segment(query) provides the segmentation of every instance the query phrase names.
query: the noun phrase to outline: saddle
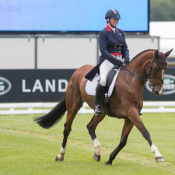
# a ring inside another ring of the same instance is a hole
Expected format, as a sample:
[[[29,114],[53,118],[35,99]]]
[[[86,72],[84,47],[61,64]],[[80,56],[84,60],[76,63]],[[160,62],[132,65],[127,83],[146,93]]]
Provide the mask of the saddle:
[[[112,94],[114,88],[115,82],[116,81],[119,70],[119,68],[117,67],[113,67],[109,73],[108,72],[107,78],[105,90],[104,95],[102,101],[106,106],[108,110],[108,116],[115,117],[116,117],[112,112],[110,105],[110,100],[109,98]],[[101,75],[97,74],[96,75],[92,81],[89,81],[88,79],[85,89],[87,94],[90,95],[95,96],[96,91],[96,87],[99,80],[100,80],[100,76]]]

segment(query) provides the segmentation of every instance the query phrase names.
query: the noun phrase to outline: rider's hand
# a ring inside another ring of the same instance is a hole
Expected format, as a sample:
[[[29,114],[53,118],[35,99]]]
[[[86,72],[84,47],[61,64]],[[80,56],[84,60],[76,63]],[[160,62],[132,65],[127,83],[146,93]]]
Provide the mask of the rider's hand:
[[[130,63],[129,58],[125,57],[127,58],[124,58],[124,63],[127,65]]]
[[[123,62],[119,60],[118,60],[116,64],[113,68],[115,69],[119,69],[123,64]]]

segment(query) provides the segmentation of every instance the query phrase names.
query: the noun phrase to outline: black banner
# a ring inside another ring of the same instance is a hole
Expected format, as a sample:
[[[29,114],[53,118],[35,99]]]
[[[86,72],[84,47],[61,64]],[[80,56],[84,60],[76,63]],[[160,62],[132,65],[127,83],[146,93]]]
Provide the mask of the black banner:
[[[57,102],[62,98],[66,91],[67,84],[73,73],[76,69],[66,69],[58,70],[50,69],[52,70],[45,69],[47,70],[0,70],[0,102]],[[144,88],[144,92],[143,97],[144,101],[175,101],[175,68],[168,68],[168,69],[164,77],[164,87],[165,91],[161,96],[157,96],[152,93],[151,85],[147,82]]]
[[[60,100],[62,98],[66,91],[66,89],[68,82],[72,75],[75,70],[74,69],[70,69],[66,70],[62,69],[64,70],[0,70],[0,102],[56,102]]]
[[[169,67],[164,76],[164,91],[162,95],[158,96],[154,95],[152,92],[152,87],[149,82],[147,82],[145,88],[144,86],[143,100],[146,101],[175,101],[175,67]]]

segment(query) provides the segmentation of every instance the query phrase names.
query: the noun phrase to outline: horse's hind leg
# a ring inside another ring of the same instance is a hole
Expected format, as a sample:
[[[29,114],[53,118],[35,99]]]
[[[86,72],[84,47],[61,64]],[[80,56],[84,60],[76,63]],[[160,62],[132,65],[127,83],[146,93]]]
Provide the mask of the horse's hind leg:
[[[106,116],[95,116],[95,114],[87,126],[87,128],[92,139],[94,144],[95,150],[94,156],[93,157],[95,161],[99,162],[101,157],[101,146],[100,141],[99,143],[97,136],[96,138],[95,130],[99,122],[101,122],[104,118]]]
[[[68,137],[71,131],[71,127],[74,119],[77,113],[81,106],[81,98],[80,94],[78,90],[75,90],[73,94],[70,95],[69,93],[66,94],[66,98],[67,114],[66,123],[64,125],[64,129],[63,134],[64,136],[61,149],[60,150],[60,154],[57,155],[59,156],[56,156],[55,160],[58,161],[62,161],[64,160],[64,156],[66,151],[66,145]]]
[[[111,165],[113,160],[114,160],[117,155],[122,148],[126,145],[128,136],[133,127],[133,123],[128,119],[125,119],[125,123],[123,127],[121,138],[120,142],[118,146],[110,155],[109,160],[104,164],[109,165]]]

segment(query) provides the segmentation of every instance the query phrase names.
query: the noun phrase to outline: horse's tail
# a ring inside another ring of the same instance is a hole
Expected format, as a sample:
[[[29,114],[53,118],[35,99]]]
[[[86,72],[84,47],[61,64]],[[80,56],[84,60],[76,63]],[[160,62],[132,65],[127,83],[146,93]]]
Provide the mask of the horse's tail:
[[[34,118],[34,122],[35,121],[42,127],[46,129],[49,129],[50,128],[59,122],[63,117],[63,116],[65,113],[67,109],[66,106],[66,96],[64,96],[58,104],[47,114],[43,116]]]

